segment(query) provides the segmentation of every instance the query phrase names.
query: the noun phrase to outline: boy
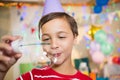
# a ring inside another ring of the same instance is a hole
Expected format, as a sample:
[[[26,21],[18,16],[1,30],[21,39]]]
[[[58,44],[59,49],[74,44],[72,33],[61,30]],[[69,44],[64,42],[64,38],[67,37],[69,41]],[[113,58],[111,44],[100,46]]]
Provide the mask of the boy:
[[[48,46],[43,46],[43,50],[47,52],[48,56],[53,56],[57,55],[57,61],[53,67],[48,69],[41,68],[43,69],[33,69],[32,71],[22,75],[17,80],[50,80],[91,80],[90,78],[84,75],[74,68],[71,62],[71,54],[73,45],[75,44],[78,33],[77,29],[77,25],[75,21],[72,17],[65,13],[61,13],[60,12],[56,13],[51,13],[43,17],[42,18],[39,25],[39,31],[41,28],[42,34],[42,41],[49,43],[48,42],[51,44]],[[10,48],[9,44],[7,44],[4,42],[5,43],[1,43],[0,48],[2,51],[1,52],[2,54],[4,50],[6,51],[6,54],[4,53],[6,55],[10,55],[12,54],[8,54],[13,51],[8,49]],[[9,39],[11,41],[16,39],[14,38],[19,38],[17,37],[8,36],[6,37],[7,36],[3,37],[3,41],[5,41]],[[14,61],[22,55],[18,54],[20,55],[13,53],[15,54],[13,58],[13,60],[11,56],[10,56],[12,61]],[[3,56],[7,59],[8,56]],[[6,62],[4,63],[7,65],[9,65]],[[1,45],[3,44],[7,46],[5,46]],[[6,72],[6,70],[1,72]],[[9,53],[8,52],[9,50]]]
[[[91,80],[89,77],[83,74],[78,70],[75,69],[71,62],[71,56],[73,45],[75,44],[76,40],[76,39],[78,35],[77,25],[73,17],[70,16],[64,12],[51,12],[51,13],[44,15],[41,19],[39,23],[39,31],[41,31],[42,35],[42,41],[48,43],[50,43],[51,44],[47,46],[43,45],[43,50],[46,52],[48,57],[50,56],[58,58],[57,59],[57,60],[52,67],[48,68],[48,67],[34,69],[31,71],[20,76],[17,80]],[[21,56],[21,54],[19,53],[15,53],[12,49],[10,45],[11,42],[21,37],[17,36],[4,36],[2,39],[2,41],[4,42],[0,43],[0,79],[3,79],[5,75],[8,70]]]

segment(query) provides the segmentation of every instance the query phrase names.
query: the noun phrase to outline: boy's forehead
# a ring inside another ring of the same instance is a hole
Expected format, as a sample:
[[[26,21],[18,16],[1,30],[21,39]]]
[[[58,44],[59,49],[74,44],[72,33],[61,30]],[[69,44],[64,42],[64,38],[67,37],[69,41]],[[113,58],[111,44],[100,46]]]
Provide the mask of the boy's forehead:
[[[70,26],[67,20],[62,18],[56,18],[54,19],[53,19],[47,22],[43,25],[42,24],[42,28],[40,29],[51,28],[49,29],[54,28],[58,28],[56,27],[60,28],[64,27],[65,28],[67,26],[71,27]]]

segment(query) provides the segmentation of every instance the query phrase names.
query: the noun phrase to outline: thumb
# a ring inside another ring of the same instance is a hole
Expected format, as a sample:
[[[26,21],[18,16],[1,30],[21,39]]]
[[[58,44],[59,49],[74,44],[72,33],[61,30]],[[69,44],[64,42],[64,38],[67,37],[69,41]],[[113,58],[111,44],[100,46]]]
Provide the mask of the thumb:
[[[20,53],[16,53],[14,56],[17,61],[20,57],[22,57],[22,54]]]

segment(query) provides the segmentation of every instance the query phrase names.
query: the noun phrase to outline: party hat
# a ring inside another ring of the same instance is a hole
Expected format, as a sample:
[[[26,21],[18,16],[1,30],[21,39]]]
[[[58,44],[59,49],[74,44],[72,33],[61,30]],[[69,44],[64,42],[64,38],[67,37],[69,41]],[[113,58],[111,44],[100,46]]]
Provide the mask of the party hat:
[[[59,0],[45,0],[45,3],[43,11],[42,16],[46,15],[50,13],[57,12],[64,12],[64,9],[62,7],[62,5],[61,5]]]

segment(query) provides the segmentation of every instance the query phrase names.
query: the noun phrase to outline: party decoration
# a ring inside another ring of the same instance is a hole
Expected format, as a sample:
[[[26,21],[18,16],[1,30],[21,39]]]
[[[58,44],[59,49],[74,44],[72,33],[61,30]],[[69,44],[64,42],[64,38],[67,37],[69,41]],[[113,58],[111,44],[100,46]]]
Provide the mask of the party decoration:
[[[115,56],[112,58],[112,62],[115,64],[119,64],[120,66],[120,57],[119,56]]]
[[[120,33],[120,29],[118,29],[115,31],[119,34]]]
[[[118,52],[120,52],[120,48],[118,48]]]
[[[25,20],[24,19],[21,15],[20,20],[21,21]]]
[[[90,50],[93,54],[95,51],[100,51],[100,44],[95,41],[92,41],[90,44]]]
[[[35,32],[35,28],[31,28],[31,33],[33,34]]]
[[[20,10],[17,10],[17,15],[19,16],[21,14]]]
[[[98,26],[92,25],[91,26],[91,27],[89,31],[88,30],[88,34],[91,36],[92,40],[94,40],[94,36],[97,31],[102,29],[103,28]]]
[[[120,1],[118,0],[113,0],[114,3],[118,3]]]
[[[120,64],[120,56],[118,59],[118,63]]]
[[[91,14],[86,14],[88,15],[83,15],[83,19],[87,21],[89,21],[90,15]]]
[[[109,1],[110,0],[96,0],[96,5],[103,6],[107,5]]]
[[[94,13],[101,13],[102,11],[102,6],[97,6],[99,5],[95,6],[94,7]]]
[[[103,14],[99,14],[100,22],[100,24],[104,24],[107,20],[108,21],[107,15],[109,14],[101,13]]]
[[[20,74],[23,74],[33,69],[31,68],[35,68],[34,67],[32,64],[32,63],[21,63],[20,66]]]
[[[117,13],[120,19],[120,11],[117,12]]]
[[[96,32],[94,36],[95,40],[99,43],[102,43],[106,41],[107,39],[107,34],[104,32],[106,31],[100,30]]]
[[[112,62],[116,64],[118,62],[118,58],[119,57],[115,56],[112,58]]]
[[[16,7],[19,9],[23,8],[22,7],[22,4],[18,3]]]
[[[114,16],[117,14],[114,12],[108,14],[109,23],[111,24],[114,18]]]
[[[113,43],[115,40],[114,36],[111,34],[107,34],[107,40],[109,43]]]
[[[94,24],[95,23],[97,14],[92,14],[91,17],[91,23]]]
[[[75,13],[73,11],[72,14],[73,18],[75,15]]]
[[[63,9],[61,4],[60,4],[59,0],[45,0],[45,3],[42,15],[43,16],[53,12],[64,12],[64,9]]]
[[[118,38],[115,39],[118,44],[120,41],[120,39]]]
[[[94,13],[101,13],[102,11],[102,6],[104,6],[108,4],[109,0],[96,0],[96,6],[94,6]]]
[[[22,12],[20,17],[20,21],[23,21],[27,15],[27,13],[26,12]]]
[[[104,42],[103,44],[102,42],[101,49],[101,50],[104,54],[105,55],[110,55],[114,49],[114,48],[113,44],[107,43],[109,42]]]
[[[98,64],[102,63],[104,61],[105,57],[102,53],[103,52],[98,51],[96,52],[92,55],[92,58],[93,62],[97,63]]]

